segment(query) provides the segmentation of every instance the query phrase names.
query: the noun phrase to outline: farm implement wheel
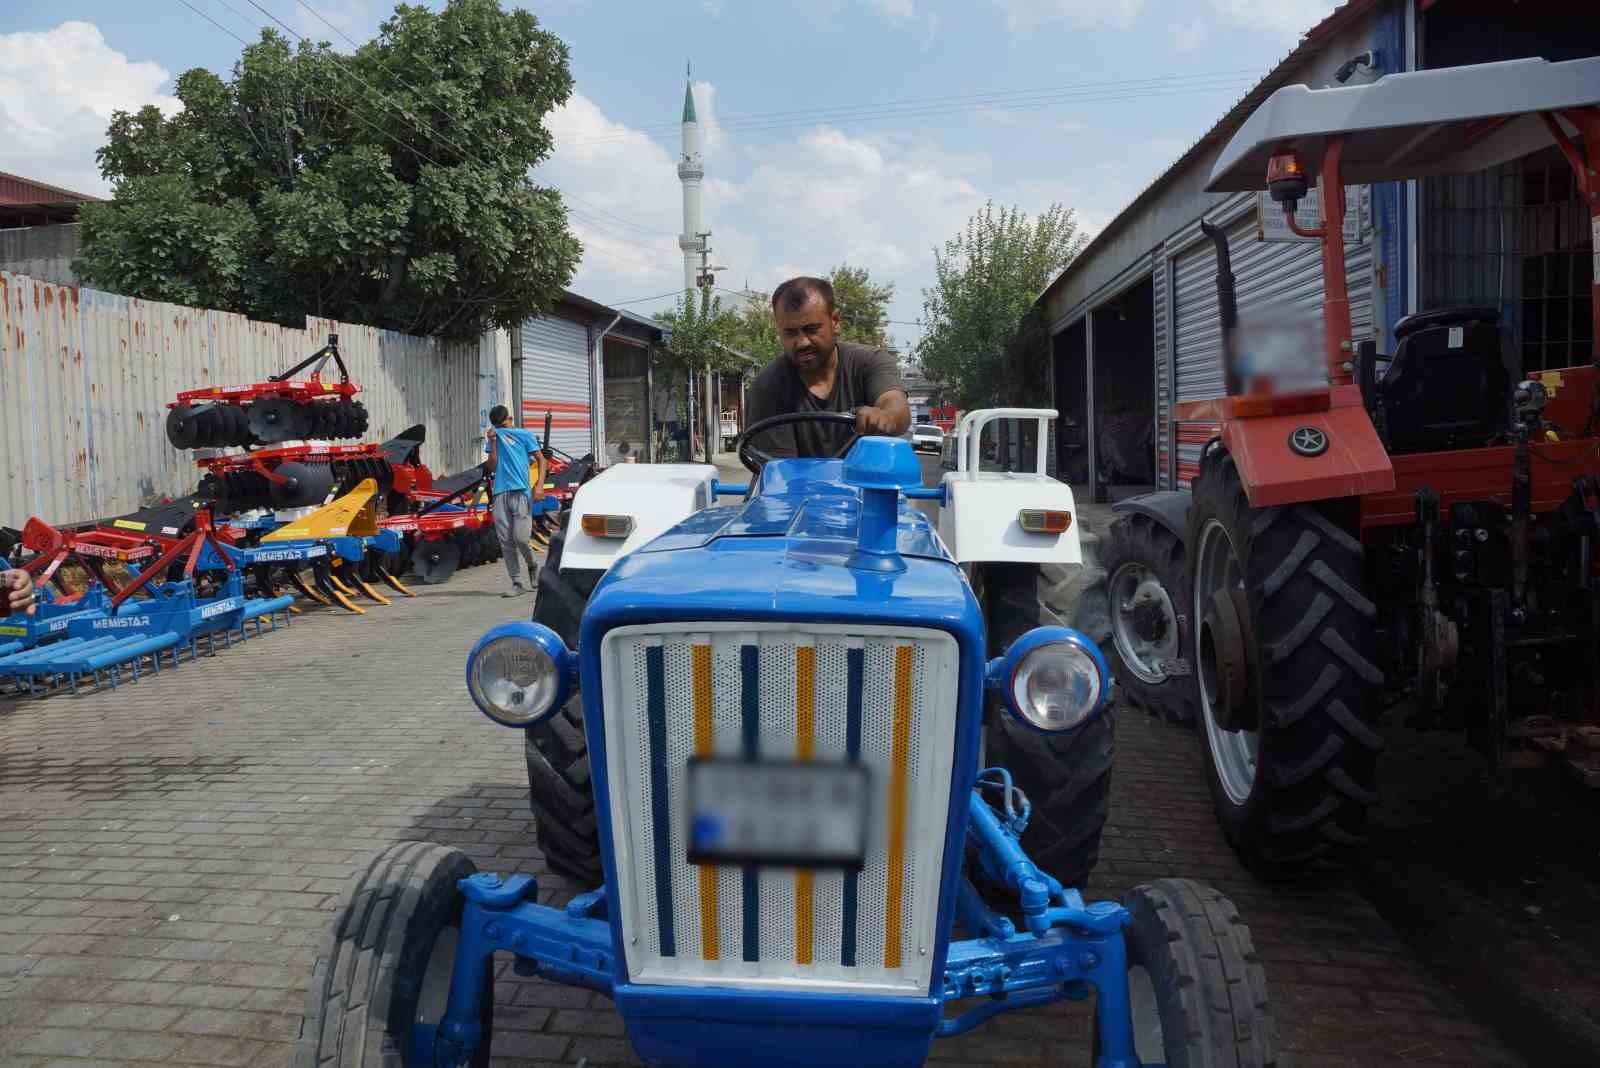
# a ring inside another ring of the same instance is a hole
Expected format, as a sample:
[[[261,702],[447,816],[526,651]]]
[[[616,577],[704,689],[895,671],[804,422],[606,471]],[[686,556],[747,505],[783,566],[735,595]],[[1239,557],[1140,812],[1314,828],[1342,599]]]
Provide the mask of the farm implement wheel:
[[[1189,613],[1183,611],[1184,542],[1149,516],[1136,514],[1119,518],[1110,528],[1103,556],[1112,636],[1107,655],[1120,689],[1132,704],[1174,723],[1189,723],[1193,718],[1197,700],[1195,678],[1177,673],[1176,664],[1184,655],[1182,639]]]
[[[983,765],[1006,767],[1031,804],[1031,816],[1020,843],[1037,865],[1069,887],[1083,887],[1098,860],[1102,832],[1107,817],[1114,748],[1114,717],[1109,710],[1083,727],[1060,736],[1040,734],[1018,725],[993,697],[985,714]],[[989,656],[1000,656],[1019,635],[1042,624],[1075,627],[1104,647],[1110,638],[1105,614],[1104,573],[1090,558],[1093,543],[1086,536],[1083,566],[981,565],[974,571],[974,587],[987,622]],[[978,882],[995,908],[1011,895]]]
[[[595,886],[603,879],[596,818],[580,698],[575,694],[551,719],[527,730],[525,743],[531,808],[535,817],[538,843],[552,870],[579,881],[585,887]],[[577,648],[580,623],[585,606],[602,573],[597,570],[560,570],[560,564],[571,511],[562,511],[558,529],[552,537],[548,554],[537,578],[533,620],[551,628],[572,648]]]
[[[1124,933],[1128,967],[1128,988],[1135,1049],[1141,1064],[1163,1063],[1170,1068],[1267,1068],[1277,1063],[1275,1026],[1270,1016],[1265,977],[1249,932],[1233,904],[1216,890],[1188,880],[1162,879],[1131,889],[1122,899],[1132,918]],[[1102,1053],[1098,1025],[1094,1035],[1094,1057]]]
[[[415,1063],[414,1025],[437,1025],[444,1014],[465,900],[456,882],[475,873],[475,865],[461,851],[423,842],[401,842],[380,853],[350,889],[322,941],[314,967],[295,1055],[296,1068],[316,1068]],[[475,1068],[489,1065],[493,1010],[494,977],[492,961],[486,963],[479,1022],[484,1036],[470,1063]]]
[[[1199,718],[1208,781],[1225,835],[1247,864],[1262,874],[1285,873],[1321,861],[1335,861],[1360,842],[1367,809],[1376,799],[1373,782],[1380,740],[1367,715],[1368,694],[1383,678],[1374,661],[1374,605],[1364,592],[1362,544],[1340,524],[1338,503],[1250,508],[1233,458],[1219,450],[1208,455],[1195,482],[1186,543],[1190,550],[1185,599],[1192,620],[1190,644],[1198,678]]]

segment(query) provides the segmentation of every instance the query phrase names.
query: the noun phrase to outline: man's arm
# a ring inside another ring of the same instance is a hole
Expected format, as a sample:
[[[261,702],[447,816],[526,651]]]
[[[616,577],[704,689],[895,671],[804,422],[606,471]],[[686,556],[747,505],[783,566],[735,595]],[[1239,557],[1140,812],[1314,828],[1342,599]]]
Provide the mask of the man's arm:
[[[542,446],[534,451],[536,470],[531,489],[531,496],[534,501],[541,500],[545,492],[545,487],[548,469],[548,461]]]
[[[486,433],[486,442],[485,446],[487,454],[486,460],[482,465],[482,470],[485,476],[492,476],[496,468],[498,450],[496,446],[496,437],[494,428],[489,428]]]
[[[904,434],[911,424],[911,413],[899,368],[893,356],[884,350],[880,349],[872,351],[867,363],[866,388],[862,394],[875,398],[873,406],[857,409],[857,433],[897,436]]]

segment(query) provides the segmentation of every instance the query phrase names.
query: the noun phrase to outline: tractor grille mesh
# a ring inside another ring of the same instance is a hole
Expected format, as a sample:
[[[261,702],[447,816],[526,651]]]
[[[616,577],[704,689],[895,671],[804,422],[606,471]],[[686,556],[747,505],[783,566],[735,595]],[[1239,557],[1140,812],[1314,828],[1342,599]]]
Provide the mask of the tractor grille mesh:
[[[959,674],[957,644],[943,632],[903,629],[679,624],[671,632],[649,627],[621,628],[608,635],[603,649],[607,767],[621,915],[630,976],[635,982],[912,992],[927,990],[951,778]],[[690,865],[686,857],[686,767],[694,754],[775,759],[861,760],[870,774],[867,858],[861,872]]]

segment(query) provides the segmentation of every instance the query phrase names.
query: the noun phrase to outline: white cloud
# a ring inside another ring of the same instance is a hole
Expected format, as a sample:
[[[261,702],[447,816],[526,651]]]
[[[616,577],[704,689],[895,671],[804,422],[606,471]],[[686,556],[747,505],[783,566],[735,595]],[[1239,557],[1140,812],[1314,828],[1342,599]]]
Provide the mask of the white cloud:
[[[717,0],[703,0],[702,6],[704,11],[712,17],[720,17],[723,10],[721,3]]]
[[[913,18],[915,13],[913,0],[870,0],[869,5],[881,16],[891,22],[897,23]]]
[[[1197,16],[1185,22],[1174,22],[1169,24],[1168,33],[1171,46],[1175,52],[1184,53],[1195,51],[1205,42],[1207,35],[1207,28],[1203,19]]]
[[[1244,26],[1280,35],[1294,41],[1324,19],[1338,4],[1338,0],[1211,0],[1213,8],[1221,14]]]
[[[182,108],[177,98],[158,91],[172,76],[155,62],[135,62],[109,46],[94,23],[68,20],[51,31],[0,34],[0,144],[6,147],[6,169],[79,192],[108,196],[111,187],[101,176],[93,154],[103,143],[113,110],[133,111],[153,103],[169,116]]]

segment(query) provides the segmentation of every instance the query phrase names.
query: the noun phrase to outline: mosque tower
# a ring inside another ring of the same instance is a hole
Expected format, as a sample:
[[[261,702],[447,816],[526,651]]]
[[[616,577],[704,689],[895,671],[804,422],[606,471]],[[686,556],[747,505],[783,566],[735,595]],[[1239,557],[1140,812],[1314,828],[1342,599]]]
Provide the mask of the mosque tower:
[[[684,289],[694,291],[700,265],[700,255],[704,242],[698,235],[703,230],[701,206],[701,183],[705,173],[701,148],[701,135],[696,115],[690,71],[686,68],[686,87],[682,119],[682,153],[677,169],[683,191],[683,230],[678,240],[684,259]]]

